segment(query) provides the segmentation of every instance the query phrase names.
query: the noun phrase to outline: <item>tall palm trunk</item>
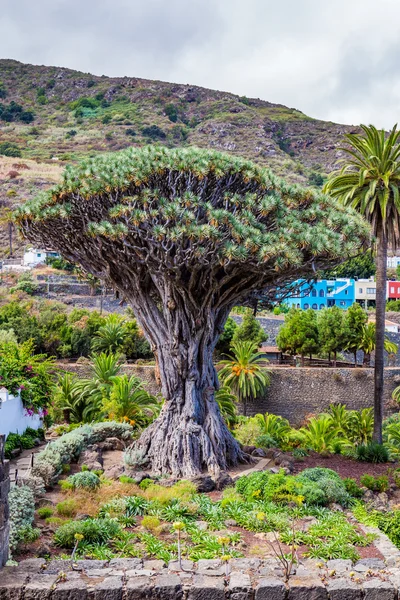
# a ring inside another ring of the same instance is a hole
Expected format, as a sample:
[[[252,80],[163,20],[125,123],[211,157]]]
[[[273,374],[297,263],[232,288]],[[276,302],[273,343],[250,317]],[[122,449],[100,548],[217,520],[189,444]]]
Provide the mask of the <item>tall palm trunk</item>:
[[[384,375],[384,347],[385,325],[386,293],[387,252],[387,239],[384,232],[380,230],[377,243],[376,274],[376,336],[375,359],[374,382],[374,425],[373,440],[382,444],[383,397]]]

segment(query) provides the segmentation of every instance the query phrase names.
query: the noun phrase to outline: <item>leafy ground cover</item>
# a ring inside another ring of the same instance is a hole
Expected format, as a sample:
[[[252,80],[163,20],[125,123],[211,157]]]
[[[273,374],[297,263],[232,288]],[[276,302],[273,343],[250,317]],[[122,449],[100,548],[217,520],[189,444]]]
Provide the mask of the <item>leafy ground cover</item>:
[[[20,556],[68,557],[76,546],[75,556],[83,558],[108,559],[115,557],[132,557],[155,558],[167,561],[178,558],[178,534],[182,557],[196,561],[205,558],[253,556],[264,558],[273,556],[273,547],[287,552],[294,548],[299,556],[323,559],[340,558],[381,557],[373,544],[373,536],[365,536],[354,521],[349,518],[351,508],[357,505],[357,500],[337,474],[330,469],[311,468],[295,476],[285,475],[283,469],[280,473],[261,472],[239,478],[235,485],[218,494],[198,494],[192,482],[180,481],[169,487],[162,485],[163,481],[143,480],[139,487],[126,476],[119,481],[106,480],[104,476],[84,471],[66,475],[62,482],[74,482],[72,486],[56,486],[54,490],[48,493],[45,505],[37,509],[26,538],[24,531],[16,534]],[[39,539],[32,539],[32,531],[41,533]],[[331,502],[336,502],[337,511],[330,508]]]

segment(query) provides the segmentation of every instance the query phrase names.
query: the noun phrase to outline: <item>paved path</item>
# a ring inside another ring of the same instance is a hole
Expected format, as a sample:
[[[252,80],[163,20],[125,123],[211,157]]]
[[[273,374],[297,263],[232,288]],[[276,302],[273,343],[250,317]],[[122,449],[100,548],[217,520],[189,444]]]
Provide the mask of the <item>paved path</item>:
[[[40,452],[45,448],[45,444],[41,444],[41,445],[28,450],[23,450],[21,454],[15,459],[10,459],[10,477],[11,485],[15,485],[15,477],[16,469],[18,472],[18,477],[20,478],[25,476],[28,471],[31,467],[32,459],[32,454],[34,455]]]

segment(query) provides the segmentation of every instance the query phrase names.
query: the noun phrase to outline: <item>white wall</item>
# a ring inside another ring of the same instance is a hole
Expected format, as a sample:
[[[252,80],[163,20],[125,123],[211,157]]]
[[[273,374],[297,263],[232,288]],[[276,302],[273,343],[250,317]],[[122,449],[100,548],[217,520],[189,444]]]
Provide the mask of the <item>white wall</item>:
[[[25,414],[25,409],[21,399],[19,396],[15,397],[9,394],[3,387],[0,391],[0,433],[7,435],[10,433],[23,433],[27,427],[32,427],[34,430],[42,426],[42,419],[37,415],[29,416]]]

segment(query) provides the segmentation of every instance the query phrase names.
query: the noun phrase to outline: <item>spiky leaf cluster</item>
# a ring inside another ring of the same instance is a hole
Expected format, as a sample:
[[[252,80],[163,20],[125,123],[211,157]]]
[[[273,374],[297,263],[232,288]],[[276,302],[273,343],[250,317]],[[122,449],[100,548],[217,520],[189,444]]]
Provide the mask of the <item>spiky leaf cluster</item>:
[[[246,160],[218,152],[193,148],[175,149],[150,146],[139,149],[130,149],[88,160],[77,167],[67,169],[62,183],[23,206],[16,217],[24,235],[31,241],[51,245],[68,259],[81,264],[90,272],[110,279],[120,286],[124,275],[127,279],[130,274],[167,278],[179,287],[209,286],[214,281],[226,284],[225,297],[227,302],[244,295],[246,291],[267,288],[271,283],[311,273],[315,268],[338,262],[354,254],[369,235],[366,225],[354,211],[340,206],[333,200],[317,192],[290,185],[274,177],[272,173]],[[237,285],[242,277],[246,285]]]

